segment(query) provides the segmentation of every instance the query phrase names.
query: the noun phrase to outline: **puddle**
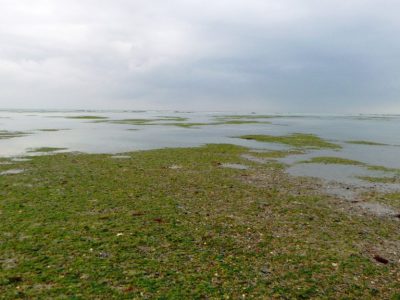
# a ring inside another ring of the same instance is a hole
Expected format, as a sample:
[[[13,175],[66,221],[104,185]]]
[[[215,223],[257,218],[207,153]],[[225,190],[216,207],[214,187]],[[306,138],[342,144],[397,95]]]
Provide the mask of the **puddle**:
[[[329,195],[335,196],[345,200],[352,201],[357,199],[360,193],[361,193],[366,190],[358,189],[354,188],[354,186],[351,186],[341,185],[337,183],[328,183],[324,188],[325,192]]]
[[[394,216],[396,215],[396,211],[395,211],[390,207],[377,203],[370,203],[366,202],[364,203],[360,203],[359,205],[362,209],[366,210],[371,213],[372,213],[377,216],[384,217],[390,216]]]
[[[221,165],[222,167],[227,168],[242,170],[247,170],[251,167],[242,164],[232,163],[225,163]]]
[[[5,170],[7,171],[0,172],[0,175],[13,175],[22,173],[26,170],[20,169],[11,169],[9,170]]]
[[[310,177],[322,179],[324,183],[324,188],[327,194],[339,197],[350,201],[359,199],[359,195],[372,189],[384,193],[400,191],[400,184],[394,183],[375,183],[362,180],[356,177],[359,176],[364,176],[383,177],[387,176],[387,173],[380,171],[373,171],[361,166],[345,165],[308,163],[306,164],[296,164],[291,166],[286,170],[289,175],[300,177]]]
[[[290,175],[297,176],[301,176],[314,177],[322,179],[328,181],[351,185],[359,187],[364,187],[366,188],[382,186],[386,186],[394,188],[396,187],[400,188],[400,184],[384,184],[368,182],[357,178],[358,176],[383,177],[387,176],[387,172],[369,170],[364,167],[351,165],[329,164],[306,163],[304,164],[296,164],[289,167],[287,171]]]

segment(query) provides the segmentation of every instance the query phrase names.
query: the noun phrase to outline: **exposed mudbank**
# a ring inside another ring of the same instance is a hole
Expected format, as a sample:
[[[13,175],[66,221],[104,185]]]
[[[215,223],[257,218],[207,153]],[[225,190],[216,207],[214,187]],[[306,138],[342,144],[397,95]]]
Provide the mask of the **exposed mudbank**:
[[[261,135],[245,135],[238,137],[240,138],[249,140],[253,140],[261,142],[274,143],[278,143],[287,145],[298,148],[318,149],[322,149],[326,148],[331,149],[340,149],[341,147],[340,145],[327,141],[315,135],[311,134],[297,133],[292,134],[283,136]]]
[[[0,130],[0,140],[3,139],[9,139],[18,137],[22,137],[30,134],[29,132],[15,131]]]
[[[77,116],[67,116],[64,118],[70,119],[87,120],[104,120],[109,118],[104,116],[87,115],[79,115]]]
[[[387,177],[388,168],[377,166],[369,166],[361,162],[338,157],[313,157],[306,161],[300,160],[306,153],[299,154],[289,151],[271,151],[269,152],[253,150],[251,154],[242,154],[241,157],[254,163],[265,164],[272,160],[280,162],[291,161],[291,164],[287,164],[284,168],[285,172],[291,177],[315,179],[314,181],[308,180],[304,182],[304,187],[306,187],[311,191],[322,193],[344,200],[348,203],[348,207],[381,217],[395,217],[398,213],[395,209],[389,206],[368,201],[365,196],[368,193],[380,193],[382,194],[400,192],[400,183],[397,181],[398,177]],[[253,156],[265,154],[266,157]],[[294,160],[289,157],[292,156],[298,157]],[[269,178],[264,176],[264,179]],[[262,181],[258,184],[263,184]]]

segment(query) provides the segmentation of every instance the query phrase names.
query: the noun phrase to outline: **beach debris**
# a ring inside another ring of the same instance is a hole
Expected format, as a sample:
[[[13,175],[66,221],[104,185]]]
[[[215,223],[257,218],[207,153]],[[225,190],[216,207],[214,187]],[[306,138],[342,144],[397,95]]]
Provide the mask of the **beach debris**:
[[[386,259],[379,255],[375,255],[374,258],[377,262],[379,262],[383,264],[388,264],[389,262],[390,261]]]

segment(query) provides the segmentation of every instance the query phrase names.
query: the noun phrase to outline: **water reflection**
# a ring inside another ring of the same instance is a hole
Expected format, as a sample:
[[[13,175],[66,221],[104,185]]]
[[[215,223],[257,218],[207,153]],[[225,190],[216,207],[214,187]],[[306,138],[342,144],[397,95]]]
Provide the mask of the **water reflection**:
[[[282,160],[288,164],[294,164],[289,170],[292,174],[314,176],[328,180],[339,181],[344,178],[345,182],[360,185],[369,185],[356,177],[365,174],[366,170],[362,167],[302,164],[298,166],[297,162],[316,156],[338,156],[372,165],[377,165],[400,169],[400,137],[398,133],[400,126],[400,116],[292,116],[274,116],[263,119],[250,119],[260,121],[268,121],[272,124],[227,124],[198,126],[189,128],[165,125],[136,125],[108,123],[100,119],[70,118],[78,116],[104,117],[108,120],[137,119],[158,119],[168,117],[187,118],[183,123],[208,123],[217,122],[215,116],[233,115],[232,113],[210,112],[127,111],[0,111],[0,131],[18,131],[30,133],[28,135],[7,139],[0,139],[0,157],[10,157],[36,155],[35,153],[28,153],[29,149],[45,147],[66,148],[70,151],[77,151],[91,153],[108,153],[113,154],[131,151],[170,147],[190,147],[203,145],[209,143],[229,143],[257,149],[268,149],[272,150],[289,149],[285,145],[263,143],[235,138],[240,135],[255,134],[282,135],[295,132],[316,134],[323,138],[340,144],[344,148],[338,151],[328,150],[310,151],[303,155],[292,155]],[[389,145],[362,145],[345,143],[352,140],[370,141]],[[171,121],[158,121],[158,123],[178,123]]]

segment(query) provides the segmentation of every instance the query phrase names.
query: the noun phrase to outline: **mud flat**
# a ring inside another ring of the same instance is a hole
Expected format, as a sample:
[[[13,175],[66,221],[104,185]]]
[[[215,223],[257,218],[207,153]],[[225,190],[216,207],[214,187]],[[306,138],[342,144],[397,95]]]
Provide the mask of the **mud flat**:
[[[108,154],[55,153],[51,155],[35,156],[29,161],[13,161],[12,169],[25,169],[29,172],[0,177],[0,293],[3,299],[50,298],[115,299],[156,298],[189,299],[198,298],[230,299],[273,298],[300,299],[314,298],[381,299],[399,299],[400,284],[399,211],[400,193],[395,191],[385,192],[373,188],[360,192],[350,185],[357,197],[351,200],[327,193],[324,179],[290,175],[286,164],[277,159],[303,151],[299,139],[307,142],[305,148],[327,147],[338,148],[334,143],[303,135],[279,138],[280,142],[294,144],[297,150],[265,153],[258,153],[248,148],[225,144],[211,145],[195,148],[183,148],[143,151],[119,154],[130,159],[116,159]],[[0,170],[5,172],[11,166],[1,165]]]

